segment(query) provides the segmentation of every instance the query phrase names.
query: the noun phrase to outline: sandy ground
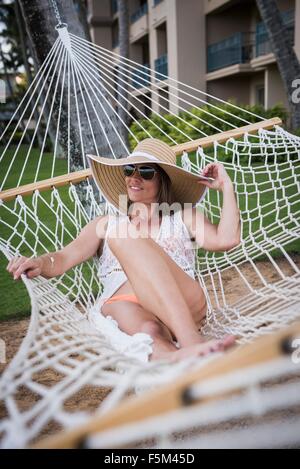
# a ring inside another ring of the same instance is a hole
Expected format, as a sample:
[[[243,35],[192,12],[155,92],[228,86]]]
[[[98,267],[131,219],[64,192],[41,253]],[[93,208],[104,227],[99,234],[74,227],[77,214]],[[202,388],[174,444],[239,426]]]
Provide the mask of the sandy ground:
[[[0,323],[0,338],[5,340],[6,344],[6,364],[0,366],[0,372],[2,373],[17,351],[23,339],[26,335],[29,319],[25,319],[17,321],[5,321]],[[81,410],[92,410],[97,408],[109,391],[102,388],[86,387],[79,392],[66,402],[66,407],[70,412]],[[224,276],[223,280],[226,285],[226,297],[228,302],[232,303],[236,301],[247,292],[245,286],[237,275],[231,275],[229,270]],[[267,281],[274,282],[280,278],[270,262],[257,262],[256,266]],[[18,393],[17,400],[21,409],[28,409],[36,399],[34,395],[26,388],[21,388]],[[257,274],[251,265],[247,264],[242,267],[243,272],[254,288],[259,288],[262,286]],[[52,370],[50,369],[44,371],[39,381],[50,386],[59,380],[58,374]],[[280,258],[275,261],[285,274],[290,275],[295,273],[285,258]],[[59,429],[58,425],[54,422],[50,422],[44,430],[42,435],[46,435],[53,433]],[[300,255],[293,255],[293,261],[299,267],[300,265]],[[6,415],[6,409],[0,405],[0,419]]]

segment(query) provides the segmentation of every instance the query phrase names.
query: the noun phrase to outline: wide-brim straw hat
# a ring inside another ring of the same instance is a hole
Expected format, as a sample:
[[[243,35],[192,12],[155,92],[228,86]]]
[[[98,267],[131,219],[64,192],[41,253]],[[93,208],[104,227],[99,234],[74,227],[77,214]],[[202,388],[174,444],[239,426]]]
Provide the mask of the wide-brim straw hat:
[[[92,172],[95,180],[105,198],[121,212],[126,213],[128,208],[120,206],[119,195],[127,195],[127,189],[122,169],[122,166],[129,164],[154,163],[160,166],[167,174],[170,178],[174,197],[174,202],[178,202],[183,206],[184,203],[190,203],[194,205],[201,201],[205,195],[207,187],[197,181],[210,179],[191,173],[187,170],[176,165],[176,155],[173,149],[166,143],[154,138],[147,138],[140,142],[129,156],[120,159],[101,157],[89,154],[87,155]]]

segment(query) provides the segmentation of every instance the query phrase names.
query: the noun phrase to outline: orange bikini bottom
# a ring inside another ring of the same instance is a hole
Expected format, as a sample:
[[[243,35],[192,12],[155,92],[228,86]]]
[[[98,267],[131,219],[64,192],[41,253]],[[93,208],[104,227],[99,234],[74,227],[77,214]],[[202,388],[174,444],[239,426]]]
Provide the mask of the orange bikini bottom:
[[[109,298],[106,300],[105,300],[103,304],[109,304],[114,302],[123,301],[128,301],[139,304],[139,301],[135,295],[131,294],[121,294],[114,297]]]

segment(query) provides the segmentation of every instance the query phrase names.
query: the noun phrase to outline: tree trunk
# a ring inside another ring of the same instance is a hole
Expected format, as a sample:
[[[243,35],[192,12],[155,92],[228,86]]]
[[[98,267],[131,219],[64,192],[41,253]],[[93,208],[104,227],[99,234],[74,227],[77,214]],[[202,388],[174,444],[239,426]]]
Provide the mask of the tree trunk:
[[[128,69],[126,65],[126,61],[122,60],[122,58],[129,58],[129,7],[128,0],[118,0],[119,20],[119,44],[121,60],[120,59],[120,64],[122,67],[120,75],[120,79],[118,89],[119,93],[118,97],[119,103],[118,113],[120,117],[121,122],[125,124],[121,126],[123,140],[129,150],[128,131],[125,126],[129,124],[129,114],[125,111],[129,108],[127,100],[128,98],[128,88],[127,83],[122,82],[122,78],[124,81],[124,76],[128,76],[128,79],[130,79]],[[122,75],[123,72],[126,75]]]
[[[102,156],[112,157],[110,146],[113,148],[115,156],[120,157],[124,155],[125,150],[113,128],[112,122],[118,130],[118,121],[108,103],[110,99],[102,86],[101,90],[104,96],[97,95],[99,103],[86,83],[88,94],[83,85],[78,85],[74,92],[72,85],[70,91],[70,108],[68,109],[67,95],[65,91],[62,105],[58,138],[65,155],[70,154],[70,168],[71,172],[77,171],[83,168],[83,161],[88,153],[94,154],[98,152]],[[60,18],[55,14],[53,6],[49,0],[19,0],[28,33],[34,52],[34,57],[40,67],[50,50],[57,37],[56,25],[61,22],[67,23],[69,32],[88,41],[79,18],[73,0],[57,0],[58,11]],[[85,199],[85,189],[86,183],[81,183],[75,187],[83,204],[87,207],[88,203]],[[58,124],[59,106],[59,96],[56,100],[52,116],[56,128]],[[102,130],[98,120],[99,116],[104,131]],[[72,63],[76,60],[69,54]],[[62,82],[58,84],[58,89],[61,89]],[[72,83],[72,77],[70,72],[70,78]],[[86,111],[84,102],[86,103],[87,111]],[[78,119],[78,113],[80,117],[80,123]],[[65,87],[68,81],[66,78]],[[68,115],[71,116],[68,122]],[[87,61],[91,60],[87,57]]]
[[[118,156],[124,155],[124,149],[112,127],[111,121],[118,128],[118,123],[106,101],[110,100],[104,91],[105,99],[99,95],[99,100],[107,114],[106,116],[100,104],[93,98],[93,104],[95,108],[95,112],[89,108],[90,101],[83,86],[82,85],[81,90],[76,90],[78,108],[78,112],[80,117],[80,128],[79,127],[74,90],[71,89],[71,117],[70,121],[71,125],[71,146],[70,150],[71,160],[71,171],[75,171],[83,168],[83,158],[80,137],[80,131],[81,130],[84,147],[84,153],[95,153],[96,149],[94,145],[92,135],[94,134],[95,139],[99,154],[105,156],[112,156],[108,141],[109,141]],[[30,39],[34,50],[34,57],[37,61],[40,67],[57,37],[57,32],[55,27],[58,23],[58,19],[55,16],[53,8],[49,0],[20,0],[21,7]],[[87,40],[82,25],[79,20],[75,6],[72,0],[59,0],[57,3],[61,21],[68,24],[68,30],[73,34]],[[68,138],[67,129],[68,110],[66,102],[63,102],[61,117],[59,140],[62,147],[67,155]],[[91,126],[89,124],[82,96],[83,94],[88,109]],[[53,119],[57,120],[59,106],[57,101],[55,108]],[[101,116],[101,121],[104,128],[104,133],[100,128],[97,118],[97,116]],[[92,98],[93,96],[90,90],[89,91]],[[61,82],[58,87],[61,88]],[[90,126],[93,130],[92,134]]]
[[[14,0],[14,8],[19,35],[23,61],[26,73],[28,83],[29,87],[33,80],[29,62],[28,61],[26,42],[23,25],[19,4],[18,1],[20,0]],[[42,146],[43,138],[39,129],[38,128],[37,134],[38,142],[40,147]],[[35,108],[34,113],[34,117],[36,123],[39,117],[37,111]]]
[[[37,85],[38,94],[41,91],[41,95],[39,101],[39,106],[45,103],[44,107],[43,118],[44,124],[47,124],[50,113],[50,107],[47,102],[45,102],[45,91],[41,89],[41,86]],[[56,130],[54,118],[49,122],[48,133],[52,146],[52,150],[54,151],[56,136]],[[33,59],[33,63],[35,74],[36,76],[39,69],[38,62],[32,42],[27,38],[27,46],[30,52],[30,54]],[[57,155],[57,159],[62,159],[66,158],[66,153],[58,142]],[[35,117],[37,123],[38,118]]]
[[[289,38],[276,2],[276,0],[256,0],[257,5],[261,16],[265,24],[273,51],[276,58],[280,73],[288,99],[292,117],[292,126],[294,130],[300,127],[300,105],[292,102],[292,98],[294,90],[292,85],[295,79],[300,77],[300,65],[297,57],[294,51],[293,46]]]

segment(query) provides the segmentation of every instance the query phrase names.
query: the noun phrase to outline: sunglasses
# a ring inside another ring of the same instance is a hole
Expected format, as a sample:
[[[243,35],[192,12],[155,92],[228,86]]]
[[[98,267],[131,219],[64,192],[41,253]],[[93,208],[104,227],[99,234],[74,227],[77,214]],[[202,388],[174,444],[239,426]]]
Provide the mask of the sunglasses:
[[[154,167],[148,166],[143,166],[137,167],[136,165],[132,164],[129,164],[122,166],[122,168],[124,176],[128,177],[133,176],[136,170],[137,170],[142,179],[147,180],[151,180],[155,177],[154,176],[157,171]]]

